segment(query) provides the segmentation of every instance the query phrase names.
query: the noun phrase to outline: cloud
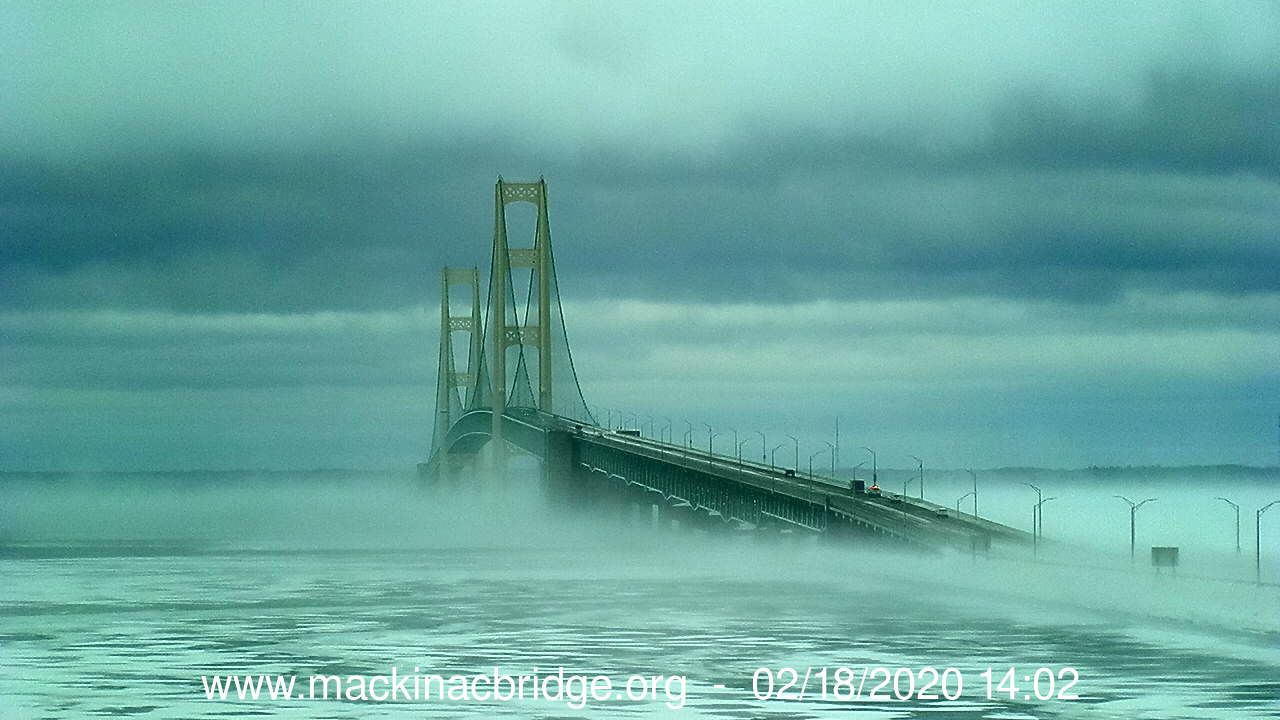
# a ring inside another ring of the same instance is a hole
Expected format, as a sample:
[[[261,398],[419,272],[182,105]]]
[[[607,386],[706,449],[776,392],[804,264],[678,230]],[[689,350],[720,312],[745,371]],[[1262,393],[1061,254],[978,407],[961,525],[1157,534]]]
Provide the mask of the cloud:
[[[12,308],[109,306],[207,313],[394,309],[421,302],[439,265],[486,264],[492,179],[548,176],[565,291],[578,295],[742,301],[1002,295],[1105,303],[1131,290],[1274,291],[1280,172],[1280,17],[1270,5],[1225,8],[1092,4],[971,8],[926,3],[809,5],[805,8],[662,5],[636,8],[564,2],[538,8],[492,4],[271,5],[10,4],[1,12],[12,114],[0,130],[0,304]]]
[[[1189,397],[1215,419],[1194,459],[1216,461],[1219,446],[1262,457],[1248,435],[1272,399],[1280,257],[1280,15],[1274,4],[1215,6],[1098,3],[981,5],[811,3],[805,6],[554,3],[531,6],[481,3],[271,4],[9,3],[0,8],[0,96],[7,100],[0,136],[0,410],[10,427],[39,428],[9,441],[10,457],[56,457],[58,428],[71,427],[87,461],[129,458],[117,445],[164,437],[147,458],[183,457],[185,442],[226,466],[239,446],[269,460],[272,437],[288,438],[293,458],[405,456],[426,433],[434,356],[434,310],[440,265],[487,267],[494,179],[548,178],[560,286],[589,402],[644,404],[678,386],[670,413],[714,406],[761,424],[765,406],[818,434],[816,416],[849,411],[916,448],[932,444],[954,456],[1000,452],[999,427],[1025,431],[1024,458],[1045,446],[1062,458],[1084,458],[1058,436],[1067,427],[1124,461],[1120,432],[1159,412],[1171,433],[1197,421],[1169,406]],[[532,233],[528,208],[513,208],[516,242]],[[1152,433],[1151,457],[1182,452]],[[378,422],[418,427],[377,439]]]
[[[1268,444],[1249,440],[1251,426],[1274,419],[1266,394],[1277,380],[1273,359],[1280,348],[1275,298],[1134,294],[1102,312],[1070,303],[993,300],[827,301],[793,304],[706,305],[626,300],[572,303],[565,310],[579,375],[588,403],[661,417],[799,435],[807,442],[827,436],[831,417],[841,415],[850,436],[882,448],[908,449],[947,461],[1011,464],[1213,461],[1270,453]],[[0,422],[11,429],[2,445],[11,466],[82,468],[409,465],[427,451],[435,367],[435,315],[420,307],[393,312],[194,315],[151,311],[62,311],[0,314]],[[1198,439],[1179,447],[1182,435]]]
[[[418,307],[395,312],[351,313],[193,315],[151,311],[133,312],[106,310],[0,314],[0,351],[5,359],[4,386],[112,391],[168,389],[227,389],[309,387],[427,387],[433,379],[436,332],[429,320],[435,316]]]
[[[666,2],[600,7],[590,2],[555,2],[533,7],[506,3],[244,4],[100,3],[7,3],[0,27],[8,66],[4,89],[15,111],[0,131],[2,145],[78,155],[162,147],[270,148],[281,144],[325,148],[341,137],[456,137],[474,132],[503,141],[538,139],[539,149],[563,152],[604,143],[693,150],[740,138],[744,121],[831,131],[854,126],[878,133],[899,128],[942,141],[983,127],[986,107],[1010,87],[1039,83],[1055,87],[1068,99],[1127,98],[1152,66],[1181,66],[1195,61],[1274,72],[1278,16],[1273,4],[1219,6],[1086,2],[1065,6],[1013,3],[973,6],[915,2],[752,6]]]
[[[1132,289],[1274,292],[1279,225],[1280,185],[1243,172],[1221,175],[1104,168],[994,168],[990,161],[964,171],[940,162],[927,174],[907,155],[901,167],[887,167],[888,150],[864,164],[855,156],[819,164],[803,153],[736,156],[755,173],[725,166],[723,174],[693,162],[681,168],[608,155],[583,166],[563,159],[546,162],[562,286],[572,295],[797,300],[821,297],[984,295],[1067,298],[1095,303]],[[155,157],[74,170],[0,168],[0,227],[4,282],[0,300],[11,307],[115,305],[205,311],[365,309],[411,305],[433,291],[434,270],[442,265],[487,265],[492,171],[504,166],[502,149],[374,146],[353,154]],[[536,159],[516,151],[512,165],[537,168]],[[822,148],[820,138],[792,139],[796,147]],[[607,167],[630,168],[610,177]]]
[[[996,161],[1023,167],[1060,168],[1120,168],[1134,171],[1220,175],[1249,174],[1280,180],[1280,124],[1273,121],[1280,113],[1280,70],[1234,71],[1205,66],[1186,68],[1154,68],[1136,92],[1136,102],[1114,106],[1097,98],[1083,107],[1068,106],[1043,87],[1014,92],[997,104],[992,113],[993,131],[989,147],[983,149]]]

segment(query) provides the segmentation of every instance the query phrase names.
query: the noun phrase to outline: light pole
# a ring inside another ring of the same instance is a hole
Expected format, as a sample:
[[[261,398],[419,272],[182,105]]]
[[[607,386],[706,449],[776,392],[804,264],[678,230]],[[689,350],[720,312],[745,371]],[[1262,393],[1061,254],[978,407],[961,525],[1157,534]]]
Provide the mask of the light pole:
[[[649,437],[652,439],[654,428],[654,420],[653,416],[646,415],[642,417],[647,418],[647,423],[649,427]],[[643,429],[643,424],[640,428]]]
[[[956,512],[959,513],[961,512],[960,507],[961,502],[965,499],[975,494],[971,491],[959,497],[956,501]]]
[[[873,471],[872,486],[878,486],[878,466],[875,451],[868,447],[863,446],[861,449],[868,451],[872,457]]]
[[[791,439],[793,443],[795,452],[794,464],[793,469],[798,471],[799,467],[799,453],[798,444],[799,442],[797,437],[790,435],[786,436]]]
[[[739,442],[737,446],[737,460],[740,466],[742,462],[742,449],[743,445],[750,441],[750,438],[746,438]]]
[[[1038,557],[1038,543],[1039,539],[1043,534],[1043,505],[1052,500],[1057,499],[1055,495],[1038,501],[1035,507],[1035,511],[1033,517],[1038,526],[1037,536],[1033,541],[1033,557]]]
[[[769,454],[770,467],[776,467],[776,451],[781,448],[785,446],[785,442],[777,445],[773,447]]]
[[[1135,529],[1136,525],[1136,513],[1137,509],[1149,502],[1156,501],[1158,498],[1149,498],[1137,503],[1124,496],[1114,495],[1113,497],[1123,500],[1130,505],[1131,515],[1131,563],[1135,562],[1136,533]]]
[[[1239,505],[1224,497],[1215,497],[1215,499],[1225,502],[1233,508],[1235,513],[1235,531],[1236,551],[1237,555],[1241,553],[1240,534],[1240,510]]]
[[[903,496],[904,500],[907,496],[908,488],[909,484],[915,480],[915,478],[908,478],[904,480],[904,485]]]
[[[1039,536],[1043,538],[1043,512],[1042,505],[1058,498],[1057,496],[1050,496],[1038,502],[1038,510]]]
[[[686,423],[687,427],[686,437],[688,438],[688,446],[692,448],[692,443],[693,423],[687,419],[681,419]]]
[[[710,433],[708,443],[708,466],[710,467],[713,463],[714,454],[713,447],[713,443],[714,439],[724,433]]]
[[[978,500],[977,477],[976,473],[970,469],[965,470],[972,477],[972,487],[973,503],[974,509],[973,514],[976,519],[979,516],[978,509]]]
[[[813,459],[817,456],[821,454],[829,451],[830,450],[825,448],[814,452],[809,457],[809,477],[811,481],[814,477],[813,468]]]
[[[763,464],[768,460],[767,456],[768,452],[766,448],[768,447],[766,437],[764,433],[758,430],[753,432],[756,432],[761,437],[762,457],[761,464]]]
[[[834,429],[833,462],[833,467],[839,463],[840,430],[839,418],[838,414],[835,418]],[[833,469],[833,476],[835,474]]]
[[[661,441],[664,436],[666,438],[666,442],[672,443],[672,422],[671,418],[664,416],[660,416],[665,420],[665,424],[660,430],[660,435],[659,440]]]
[[[1261,585],[1261,554],[1260,531],[1260,519],[1267,509],[1280,502],[1280,500],[1275,500],[1258,509],[1255,514],[1255,550],[1256,558],[1255,562],[1256,576],[1256,583]]]
[[[1022,484],[1034,490],[1037,496],[1037,503],[1033,505],[1033,548],[1038,541],[1039,533],[1039,510],[1042,500],[1042,493],[1039,487],[1031,483],[1023,482]]]
[[[919,496],[922,501],[924,498],[924,479],[923,462],[920,458],[913,455],[910,455],[913,459],[917,461],[919,470]]]
[[[607,416],[607,421],[608,429],[613,430],[613,408],[606,408]]]
[[[857,480],[856,475],[857,470],[863,466],[866,461],[862,461],[855,465],[851,470],[851,477],[849,487],[850,492],[854,492],[855,485]]]
[[[833,480],[835,478],[836,464],[836,456],[835,458],[836,449],[835,445],[827,441],[823,441],[828,447],[831,453],[831,476]]]

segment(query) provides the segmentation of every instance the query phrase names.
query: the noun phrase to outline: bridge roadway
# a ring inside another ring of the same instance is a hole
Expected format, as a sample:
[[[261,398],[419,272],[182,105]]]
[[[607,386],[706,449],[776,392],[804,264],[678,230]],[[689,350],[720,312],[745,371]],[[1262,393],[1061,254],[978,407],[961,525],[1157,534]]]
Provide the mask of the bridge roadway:
[[[853,492],[849,483],[821,476],[790,475],[783,469],[610,430],[533,410],[509,409],[504,418],[504,437],[513,444],[550,462],[553,455],[561,456],[561,469],[572,467],[629,488],[661,495],[662,504],[749,527],[772,525],[816,532],[840,529],[867,531],[919,546],[985,550],[994,542],[1030,543],[1030,534],[921,500],[890,493],[874,494]],[[482,409],[463,416],[449,432],[448,454],[474,454],[488,438],[490,412]],[[441,458],[435,457],[419,469],[428,474],[434,471]]]
[[[917,544],[981,549],[987,546],[989,538],[1017,542],[1030,542],[1030,536],[1013,528],[969,515],[959,515],[943,506],[891,493],[872,494],[852,492],[848,484],[824,476],[788,475],[785,470],[752,461],[710,454],[705,451],[591,427],[583,427],[580,438],[583,443],[607,446],[671,465],[719,477],[738,484],[824,508],[833,515],[867,529]],[[827,526],[791,521],[814,531],[826,530]],[[691,500],[673,496],[666,499],[677,504]],[[585,469],[599,471],[587,463],[580,463]],[[728,518],[748,525],[746,518]],[[635,484],[643,484],[636,480],[621,478]],[[698,508],[707,511],[715,511],[709,507]]]

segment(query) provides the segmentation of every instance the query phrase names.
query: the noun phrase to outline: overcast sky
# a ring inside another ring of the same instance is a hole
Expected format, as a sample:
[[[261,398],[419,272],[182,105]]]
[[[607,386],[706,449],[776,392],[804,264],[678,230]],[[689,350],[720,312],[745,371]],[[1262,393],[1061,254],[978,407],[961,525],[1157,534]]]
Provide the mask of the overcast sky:
[[[693,422],[802,435],[814,451],[839,415],[845,446],[873,445],[883,465],[906,466],[912,453],[937,466],[1276,463],[1280,372],[1280,3],[1249,3],[535,3],[0,3],[0,469],[407,466],[428,452],[434,386],[439,266],[488,264],[493,180],[546,178],[568,330],[588,403]]]

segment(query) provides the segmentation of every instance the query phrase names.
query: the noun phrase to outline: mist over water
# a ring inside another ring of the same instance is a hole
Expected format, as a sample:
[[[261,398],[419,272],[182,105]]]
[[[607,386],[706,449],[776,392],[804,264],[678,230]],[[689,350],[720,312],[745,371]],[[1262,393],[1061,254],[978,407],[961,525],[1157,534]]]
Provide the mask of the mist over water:
[[[1093,477],[1043,471],[979,472],[981,515],[1030,529],[1031,481],[1059,499],[1045,504],[1045,542],[1035,560],[1029,549],[999,550],[988,557],[900,552],[882,544],[834,543],[812,537],[654,525],[646,508],[555,507],[532,462],[518,461],[506,481],[481,476],[423,487],[410,472],[233,473],[36,475],[5,474],[0,487],[0,719],[116,716],[421,717],[837,717],[850,709],[830,699],[760,701],[752,697],[752,673],[763,667],[957,667],[964,671],[966,690],[957,702],[862,702],[853,709],[871,717],[1251,718],[1280,716],[1280,532],[1263,517],[1263,587],[1253,585],[1252,509],[1270,500],[1276,486],[1268,477],[1193,477],[1152,473]],[[386,673],[393,666],[448,674],[563,667],[582,673],[687,675],[687,701],[677,712],[660,701],[591,703],[579,710],[543,700],[506,703],[207,701],[198,678],[214,674]],[[1011,667],[1078,668],[1080,700],[987,699],[978,672]],[[971,483],[964,472],[930,474],[926,495],[951,506]],[[1139,511],[1137,563],[1129,565],[1128,508],[1112,494],[1160,498]],[[1178,544],[1183,563],[1175,572],[1150,568],[1149,547]],[[1233,516],[1218,494],[1241,504],[1243,555],[1235,555]],[[902,480],[890,469],[881,482],[889,489]]]

